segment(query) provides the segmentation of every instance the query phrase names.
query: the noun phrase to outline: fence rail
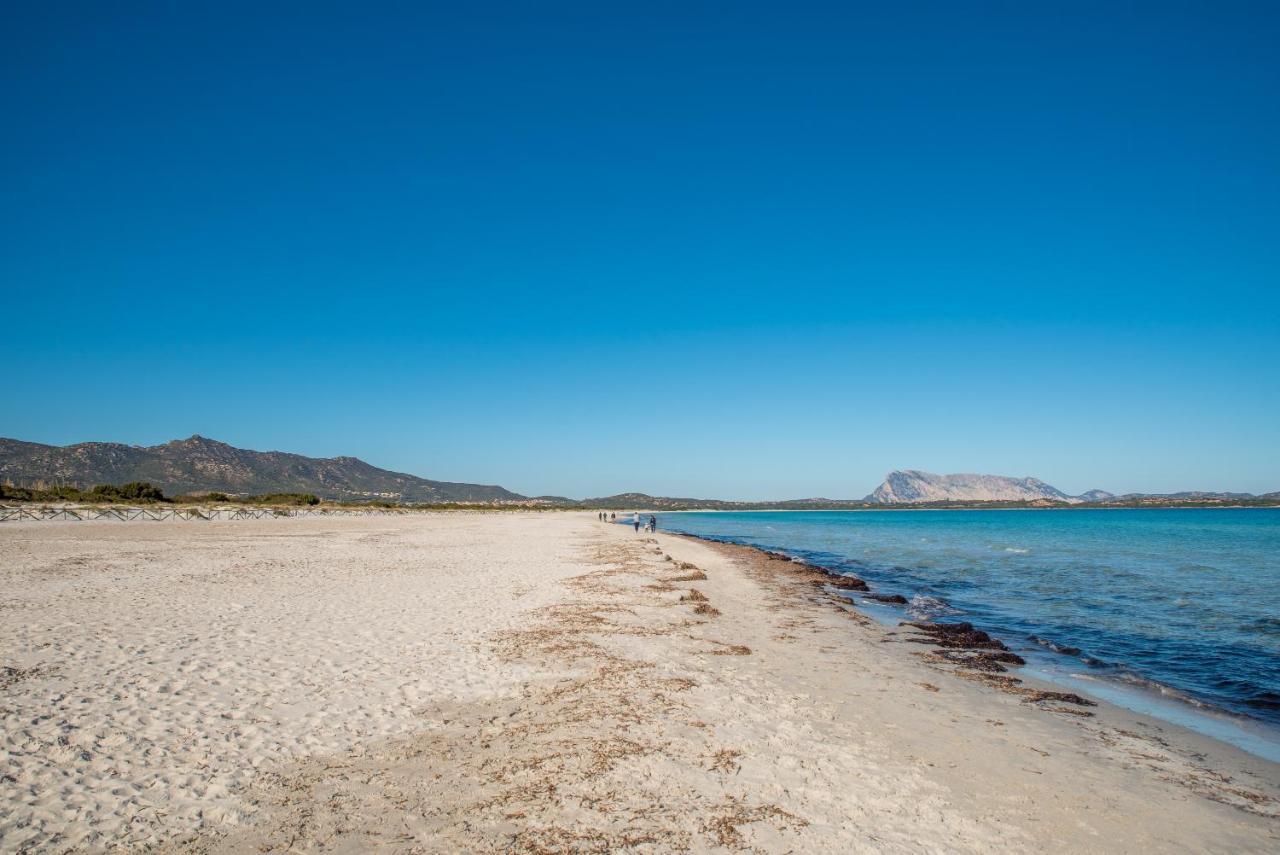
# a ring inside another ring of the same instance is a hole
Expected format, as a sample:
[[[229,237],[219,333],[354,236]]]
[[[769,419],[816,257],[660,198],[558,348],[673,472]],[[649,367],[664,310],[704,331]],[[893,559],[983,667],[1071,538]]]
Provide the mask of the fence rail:
[[[90,521],[111,520],[125,522],[144,520],[163,521],[171,520],[192,521],[239,520],[320,516],[366,516],[403,513],[405,511],[382,509],[270,508],[205,508],[195,507],[173,508],[109,507],[0,507],[0,522],[37,521]]]

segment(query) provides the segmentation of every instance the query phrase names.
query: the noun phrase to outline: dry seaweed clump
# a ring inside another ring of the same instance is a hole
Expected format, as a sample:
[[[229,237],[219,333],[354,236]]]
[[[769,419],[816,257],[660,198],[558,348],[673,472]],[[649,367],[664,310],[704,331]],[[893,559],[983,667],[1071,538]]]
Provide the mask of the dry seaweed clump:
[[[1024,665],[1026,660],[1009,650],[1004,643],[966,622],[944,623],[918,621],[904,622],[899,626],[911,627],[924,635],[903,639],[908,642],[933,645],[938,649],[920,655],[926,660],[937,665],[952,665],[956,668],[950,672],[956,676],[991,686],[1007,694],[1020,696],[1023,703],[1033,704],[1043,710],[1081,717],[1089,717],[1094,714],[1079,708],[1097,706],[1094,702],[1074,693],[1035,690],[1022,685],[1019,678],[1005,675],[1006,665]]]
[[[829,574],[827,578],[819,583],[836,589],[862,592],[866,592],[870,589],[865,581],[857,577],[845,575]]]
[[[1005,693],[1021,697],[1024,703],[1033,704],[1046,711],[1063,713],[1079,717],[1091,717],[1093,713],[1061,704],[1072,704],[1078,707],[1097,706],[1094,702],[1076,694],[1070,693],[1035,690],[1022,685],[1019,678],[1001,674],[995,674],[978,670],[967,670],[962,668],[950,672],[955,676],[991,686]],[[935,658],[937,654],[926,654],[926,658]]]
[[[720,749],[711,755],[708,768],[712,771],[717,771],[727,773],[735,773],[741,768],[738,759],[744,756],[744,752],[736,749]]]
[[[662,848],[683,849],[688,847],[688,835],[678,831],[645,830],[641,831],[624,831],[612,834],[593,829],[577,829],[551,825],[521,831],[514,837],[510,851],[535,855],[560,855],[564,853],[609,853],[637,848],[658,846]]]
[[[907,638],[909,642],[935,645],[942,648],[961,649],[980,649],[1007,650],[1003,642],[992,638],[988,633],[974,628],[971,624],[966,622],[950,623],[917,622],[903,622],[898,625],[911,627],[925,634],[926,638]]]
[[[942,659],[970,669],[991,672],[1005,672],[1005,664],[1021,665],[1025,664],[1025,660],[1016,654],[1006,651],[994,651],[942,650],[937,653]]]
[[[695,606],[694,611],[695,614],[710,617],[717,617],[722,613],[707,602],[700,602]]]
[[[751,648],[745,645],[737,644],[728,644],[721,642],[711,642],[718,645],[718,649],[711,651],[711,655],[722,656],[742,656],[751,655]]]
[[[684,594],[680,598],[682,602],[705,602],[709,599],[699,591],[691,589]]]
[[[808,822],[772,804],[746,805],[741,800],[730,797],[727,804],[719,810],[703,829],[712,834],[719,845],[728,847],[741,848],[746,842],[740,830],[741,826],[764,821],[770,821],[783,828],[797,828],[806,826]]]
[[[1030,693],[1024,697],[1024,702],[1029,703],[1056,702],[1074,704],[1080,706],[1096,706],[1096,703],[1077,694],[1052,691],[1026,690]]]

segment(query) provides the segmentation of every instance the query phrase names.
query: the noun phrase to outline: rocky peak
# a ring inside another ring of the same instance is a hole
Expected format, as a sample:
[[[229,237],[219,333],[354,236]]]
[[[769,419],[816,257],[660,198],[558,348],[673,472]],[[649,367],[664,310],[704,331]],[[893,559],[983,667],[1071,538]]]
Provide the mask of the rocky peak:
[[[889,473],[883,483],[867,497],[866,501],[887,504],[918,503],[957,501],[1033,501],[1043,499],[1053,501],[1080,501],[1038,479],[1029,477],[1022,478],[966,473],[942,475],[916,470],[900,470]]]

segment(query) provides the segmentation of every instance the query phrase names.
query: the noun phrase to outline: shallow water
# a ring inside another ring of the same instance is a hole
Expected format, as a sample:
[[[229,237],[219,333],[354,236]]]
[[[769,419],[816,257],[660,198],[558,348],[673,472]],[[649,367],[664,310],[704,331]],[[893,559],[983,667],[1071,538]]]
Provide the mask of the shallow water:
[[[899,593],[912,602],[897,614],[944,620],[966,620],[1000,636],[1047,674],[1095,686],[1095,695],[1143,697],[1141,711],[1176,719],[1186,707],[1220,719],[1223,712],[1261,722],[1267,734],[1280,731],[1280,509],[1049,510],[678,513],[660,515],[658,527],[777,550],[865,578],[876,593]]]

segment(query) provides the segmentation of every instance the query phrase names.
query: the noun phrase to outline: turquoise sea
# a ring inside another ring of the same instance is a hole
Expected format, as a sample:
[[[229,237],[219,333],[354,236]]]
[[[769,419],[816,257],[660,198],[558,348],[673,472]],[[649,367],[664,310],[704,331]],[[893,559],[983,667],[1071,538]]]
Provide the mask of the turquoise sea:
[[[901,594],[911,602],[906,607],[887,607],[854,597],[860,606],[887,621],[918,618],[968,621],[998,636],[1029,659],[1027,669],[1148,714],[1173,720],[1280,761],[1280,509],[1074,509],[1042,510],[667,513],[659,516],[659,528],[771,549],[865,579],[876,593]]]

